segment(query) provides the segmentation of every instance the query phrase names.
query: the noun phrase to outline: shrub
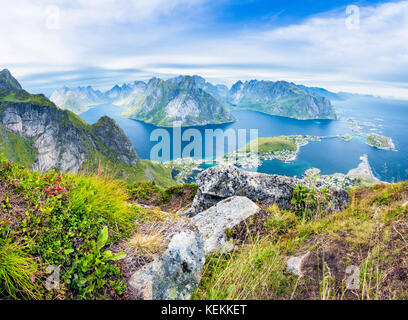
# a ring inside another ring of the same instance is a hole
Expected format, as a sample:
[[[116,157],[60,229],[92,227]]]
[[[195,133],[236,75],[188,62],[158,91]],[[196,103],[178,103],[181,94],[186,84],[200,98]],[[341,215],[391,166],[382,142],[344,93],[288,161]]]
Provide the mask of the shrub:
[[[325,215],[324,207],[328,204],[329,196],[328,190],[326,188],[318,190],[314,187],[309,187],[300,184],[296,186],[293,192],[291,203],[292,205],[292,211],[300,218],[304,220],[308,220],[314,217],[321,217]]]

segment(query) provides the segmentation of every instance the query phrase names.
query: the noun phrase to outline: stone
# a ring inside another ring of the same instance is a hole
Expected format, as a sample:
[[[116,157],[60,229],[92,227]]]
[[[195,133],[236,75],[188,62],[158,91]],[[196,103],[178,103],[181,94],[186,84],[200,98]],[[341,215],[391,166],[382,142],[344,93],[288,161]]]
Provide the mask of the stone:
[[[302,270],[303,263],[310,254],[310,252],[306,252],[305,254],[294,256],[289,258],[286,265],[286,272],[293,274],[297,276],[301,276],[303,275]]]
[[[252,201],[245,197],[234,196],[236,197],[227,198],[209,209],[198,214],[191,219],[192,224],[196,226],[203,235],[205,243],[204,246],[206,254],[216,251],[226,252],[232,250],[233,246],[232,243],[228,242],[225,231],[237,225],[242,221],[259,212],[260,208]]]
[[[307,184],[303,179],[259,173],[249,172],[240,169],[232,165],[219,165],[208,169],[197,175],[196,182],[198,189],[192,205],[193,211],[197,214],[209,208],[224,199],[234,196],[244,196],[255,202],[270,205],[276,203],[280,209],[290,209],[293,191],[298,184]],[[330,200],[326,210],[331,211],[340,211],[346,207],[350,201],[350,197],[346,191],[336,188],[329,188]],[[325,186],[318,182],[314,186],[319,189]]]
[[[204,248],[204,240],[202,236],[199,232],[192,230],[184,230],[173,235],[164,253],[135,272],[128,281],[128,287],[132,292],[132,296],[136,296],[146,300],[187,300],[198,285],[201,279],[201,273],[205,261]]]

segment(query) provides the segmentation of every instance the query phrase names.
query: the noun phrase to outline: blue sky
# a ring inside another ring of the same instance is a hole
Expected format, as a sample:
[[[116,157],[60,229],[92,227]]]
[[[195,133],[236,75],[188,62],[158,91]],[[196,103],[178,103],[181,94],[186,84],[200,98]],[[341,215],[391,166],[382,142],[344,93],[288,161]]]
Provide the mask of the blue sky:
[[[267,1],[245,0],[228,1],[186,0],[70,0],[18,0],[0,2],[0,68],[9,68],[27,90],[49,94],[52,90],[64,86],[90,85],[105,90],[114,84],[147,79],[153,76],[167,78],[180,74],[200,74],[212,82],[230,85],[238,80],[260,79],[293,81],[307,85],[321,86],[330,90],[363,93],[408,99],[408,1],[329,1],[315,0]],[[346,11],[351,4],[352,11]]]

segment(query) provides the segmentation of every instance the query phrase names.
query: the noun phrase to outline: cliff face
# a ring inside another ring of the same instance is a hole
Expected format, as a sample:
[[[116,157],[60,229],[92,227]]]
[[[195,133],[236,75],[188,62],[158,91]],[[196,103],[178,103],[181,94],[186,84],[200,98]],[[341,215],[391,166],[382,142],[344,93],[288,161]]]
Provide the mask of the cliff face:
[[[135,151],[131,143],[123,131],[116,123],[114,120],[106,116],[102,116],[96,123],[92,125],[92,130],[100,140],[116,157],[119,162],[122,162],[128,165],[136,165],[138,159]]]
[[[269,114],[289,117],[301,119],[336,119],[336,113],[330,101],[326,97],[313,93],[309,92],[294,84],[283,81],[274,82],[268,81],[261,81],[253,80],[244,82],[239,81],[233,85],[229,93],[228,102],[235,107],[242,108],[264,112]]]
[[[6,130],[25,139],[34,141],[33,145],[38,151],[38,156],[31,169],[46,171],[53,169],[63,172],[76,172],[80,170],[84,161],[91,158],[95,150],[106,156],[114,156],[118,161],[128,164],[136,164],[137,156],[130,142],[121,129],[111,119],[100,121],[91,127],[69,111],[63,111],[57,108],[51,108],[28,103],[7,103],[2,111],[0,120]]]
[[[0,122],[3,128],[8,132],[24,139],[32,142],[32,147],[38,151],[37,156],[31,168],[36,170],[45,171],[53,169],[63,172],[79,172],[86,160],[93,160],[96,155],[101,155],[129,165],[136,164],[138,158],[130,142],[123,132],[112,119],[105,117],[92,126],[89,125],[70,111],[59,109],[43,96],[35,96],[16,88],[6,91],[7,95],[0,96]],[[22,101],[19,97],[25,97]]]
[[[131,116],[158,125],[167,126],[171,126],[176,123],[180,123],[185,126],[201,125],[222,123],[235,121],[235,119],[221,103],[211,95],[198,87],[193,77],[186,76],[178,79],[173,79],[166,81],[155,78],[149,81],[147,85],[146,96],[139,110]]]
[[[190,126],[223,123],[235,121],[234,118],[219,100],[217,97],[226,97],[228,89],[224,86],[213,86],[200,77],[181,76],[164,81],[158,78],[152,78],[146,83],[140,81],[120,86],[116,85],[110,90],[97,97],[101,103],[108,102],[125,108],[124,116],[140,120],[160,126],[172,126],[173,124],[180,123],[184,126]],[[79,88],[76,89],[58,90],[53,93],[51,99],[58,105],[78,113],[84,111],[90,104],[86,101],[93,101],[94,92],[88,92],[88,97],[79,98]],[[208,90],[217,96],[215,97],[206,90]]]

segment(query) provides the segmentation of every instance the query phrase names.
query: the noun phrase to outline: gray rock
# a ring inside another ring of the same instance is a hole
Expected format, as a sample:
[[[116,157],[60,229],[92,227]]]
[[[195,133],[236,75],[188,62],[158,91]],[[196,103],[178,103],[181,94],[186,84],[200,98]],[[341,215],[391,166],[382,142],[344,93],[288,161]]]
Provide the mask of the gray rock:
[[[297,276],[301,276],[303,275],[302,270],[303,263],[310,254],[310,252],[303,253],[305,254],[294,256],[289,258],[286,265],[286,272],[293,274]]]
[[[138,158],[130,140],[126,136],[123,130],[118,126],[114,120],[106,116],[103,116],[94,124],[92,126],[93,131],[105,146],[111,151],[118,161],[124,163],[128,165],[136,165]]]
[[[200,213],[192,218],[191,221],[199,230],[203,234],[205,241],[205,253],[207,254],[216,251],[231,251],[233,244],[228,242],[225,232],[227,229],[232,228],[237,225],[242,221],[259,212],[260,208],[254,203],[246,197],[231,197],[220,202],[209,209]]]
[[[191,294],[200,282],[201,278],[201,272],[205,261],[204,250],[204,241],[202,236],[199,232],[191,230],[185,230],[173,235],[166,250],[162,255],[135,272],[128,282],[128,288],[133,292],[133,296],[138,296],[145,300],[185,300],[190,298]]]
[[[272,175],[243,171],[232,165],[220,165],[206,170],[197,175],[196,182],[198,189],[195,197],[192,206],[196,214],[211,207],[221,200],[234,196],[244,196],[255,202],[270,205],[276,203],[280,209],[286,209],[290,208],[293,191],[298,184],[306,184],[304,180],[295,178],[276,175]],[[341,189],[330,188],[329,192],[331,196],[329,204],[327,208],[328,211],[339,211],[348,205],[350,197],[347,192]],[[323,187],[322,183],[318,182],[314,185],[318,188]]]
[[[42,171],[53,169],[63,172],[79,172],[85,160],[90,159],[96,149],[107,156],[114,157],[119,161],[128,164],[136,164],[137,156],[130,142],[123,132],[112,119],[104,117],[93,126],[88,125],[80,119],[72,119],[73,115],[54,106],[39,105],[30,103],[7,103],[0,117],[1,124],[9,131],[23,138],[33,141],[33,145],[38,151],[38,156],[31,169]]]

